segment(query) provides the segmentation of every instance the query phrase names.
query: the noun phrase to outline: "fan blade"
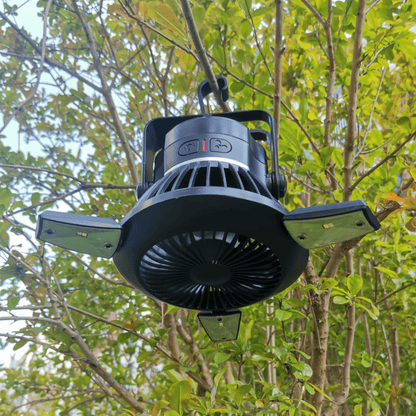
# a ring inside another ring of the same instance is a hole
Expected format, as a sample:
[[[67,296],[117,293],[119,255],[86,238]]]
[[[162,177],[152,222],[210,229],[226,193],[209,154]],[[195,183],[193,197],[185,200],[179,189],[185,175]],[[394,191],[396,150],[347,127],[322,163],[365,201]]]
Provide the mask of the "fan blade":
[[[120,240],[122,228],[114,219],[93,217],[77,214],[65,213],[50,211],[45,211],[39,215],[38,220],[36,234],[36,238],[57,246],[98,257],[111,258],[116,250]]]
[[[377,230],[380,228],[380,224],[368,207],[363,201],[351,201],[315,207],[303,208],[296,209],[284,216],[283,221],[286,228],[294,240],[300,245],[308,250],[333,244],[349,240],[353,238],[359,237]]]

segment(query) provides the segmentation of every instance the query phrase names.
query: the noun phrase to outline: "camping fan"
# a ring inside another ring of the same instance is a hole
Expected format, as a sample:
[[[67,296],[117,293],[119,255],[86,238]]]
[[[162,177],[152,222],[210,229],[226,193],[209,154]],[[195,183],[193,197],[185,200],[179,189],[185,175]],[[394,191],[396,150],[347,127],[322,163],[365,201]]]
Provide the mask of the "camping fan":
[[[111,219],[48,211],[39,215],[36,237],[40,240],[65,248],[99,257],[112,258],[120,274],[134,286],[150,296],[172,305],[200,311],[198,318],[212,340],[228,340],[237,338],[241,313],[238,308],[254,304],[286,289],[300,276],[308,261],[308,250],[343,241],[375,231],[381,226],[363,201],[338,203],[317,207],[296,209],[290,212],[277,201],[284,196],[286,189],[285,177],[278,170],[278,154],[275,144],[274,120],[266,111],[257,110],[206,115],[203,100],[212,91],[206,80],[197,87],[202,115],[157,118],[146,124],[143,134],[142,180],[136,191],[137,202],[129,214],[119,223]],[[257,129],[249,130],[242,122],[267,122],[270,131]],[[224,102],[228,99],[228,86],[225,78],[217,77]],[[271,173],[267,167],[267,155],[260,141],[268,141],[271,153]]]

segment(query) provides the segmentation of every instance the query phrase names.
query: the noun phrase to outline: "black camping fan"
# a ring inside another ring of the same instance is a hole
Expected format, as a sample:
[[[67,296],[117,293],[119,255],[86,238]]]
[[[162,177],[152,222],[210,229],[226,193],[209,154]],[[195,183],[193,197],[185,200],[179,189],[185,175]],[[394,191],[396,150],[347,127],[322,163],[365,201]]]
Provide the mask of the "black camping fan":
[[[261,110],[213,114],[206,114],[203,100],[212,90],[206,80],[198,86],[198,95],[202,115],[157,118],[147,123],[143,132],[142,179],[136,191],[137,201],[130,213],[119,223],[111,219],[48,211],[39,215],[36,235],[38,239],[65,248],[99,257],[112,258],[120,274],[134,286],[150,296],[172,305],[201,311],[197,316],[212,341],[237,339],[241,313],[238,308],[257,303],[289,287],[303,273],[308,257],[308,250],[340,242],[375,231],[381,226],[363,201],[346,202],[288,211],[278,201],[286,192],[286,179],[278,170],[278,154],[275,145],[275,131],[273,117]],[[242,122],[266,121],[271,131],[249,130]],[[217,77],[224,102],[228,99],[228,86],[225,78]],[[259,141],[267,141],[270,147],[272,167],[268,173],[266,152]]]

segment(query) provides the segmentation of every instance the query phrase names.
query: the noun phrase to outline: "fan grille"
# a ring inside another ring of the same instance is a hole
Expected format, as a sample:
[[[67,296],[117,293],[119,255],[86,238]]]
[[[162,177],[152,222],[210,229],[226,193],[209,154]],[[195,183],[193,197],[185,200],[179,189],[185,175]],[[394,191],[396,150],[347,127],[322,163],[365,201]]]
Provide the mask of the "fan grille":
[[[167,303],[186,308],[201,310],[219,310],[242,307],[258,302],[271,295],[279,282],[281,269],[279,260],[276,256],[268,247],[257,241],[248,237],[229,232],[213,231],[203,231],[183,234],[166,239],[150,248],[143,257],[140,264],[140,272],[144,289],[157,298]]]
[[[215,161],[200,161],[198,162],[190,162],[189,164],[176,169],[166,175],[163,180],[158,181],[154,186],[152,186],[147,198],[151,198],[155,196],[182,189],[198,187],[207,187],[211,186],[216,187],[241,189],[267,197],[271,199],[272,197],[266,186],[259,181],[253,174],[240,166],[225,162]]]

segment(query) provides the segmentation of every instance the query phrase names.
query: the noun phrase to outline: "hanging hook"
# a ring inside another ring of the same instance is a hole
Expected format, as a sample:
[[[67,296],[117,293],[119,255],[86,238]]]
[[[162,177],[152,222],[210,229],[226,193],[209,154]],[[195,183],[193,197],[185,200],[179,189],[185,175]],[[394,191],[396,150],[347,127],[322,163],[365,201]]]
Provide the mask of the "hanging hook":
[[[197,91],[200,109],[201,109],[201,114],[205,115],[206,113],[204,104],[203,99],[212,92],[212,90],[209,84],[208,79],[199,84]],[[219,87],[222,97],[222,99],[225,103],[229,97],[228,84],[226,78],[222,76],[216,77],[218,87]]]

